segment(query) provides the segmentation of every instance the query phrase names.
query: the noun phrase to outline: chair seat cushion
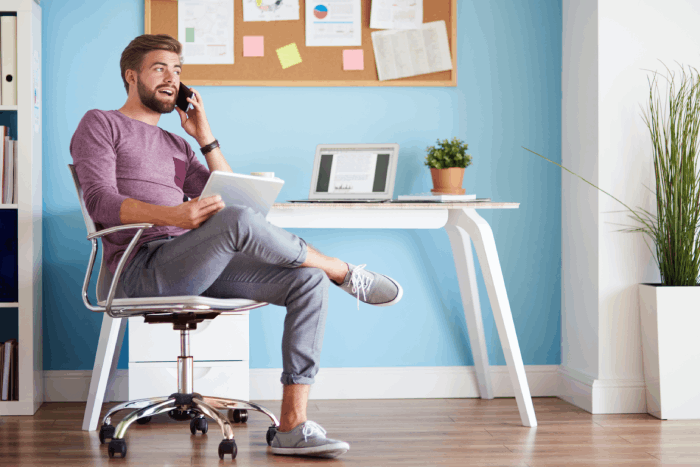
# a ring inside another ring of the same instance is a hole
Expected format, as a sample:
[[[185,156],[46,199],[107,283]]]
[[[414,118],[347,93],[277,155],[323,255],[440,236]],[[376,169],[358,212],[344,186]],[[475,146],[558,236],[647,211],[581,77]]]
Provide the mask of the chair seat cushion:
[[[228,299],[224,299],[201,296],[164,296],[162,297],[122,298],[115,298],[112,303],[112,307],[129,306],[150,306],[167,308],[169,305],[179,307],[184,306],[188,307],[191,306],[208,307],[213,310],[234,310],[240,308],[258,305],[263,306],[267,303],[246,299],[236,298]],[[98,301],[98,306],[106,306],[106,300]]]

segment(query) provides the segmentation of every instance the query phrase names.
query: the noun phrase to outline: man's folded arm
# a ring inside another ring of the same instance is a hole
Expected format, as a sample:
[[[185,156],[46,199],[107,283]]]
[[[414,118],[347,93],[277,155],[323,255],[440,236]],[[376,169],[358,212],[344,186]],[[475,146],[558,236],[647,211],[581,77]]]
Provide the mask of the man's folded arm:
[[[119,210],[119,217],[122,224],[149,223],[159,226],[165,226],[174,225],[172,218],[173,211],[172,207],[149,204],[132,198],[127,198],[122,203]]]

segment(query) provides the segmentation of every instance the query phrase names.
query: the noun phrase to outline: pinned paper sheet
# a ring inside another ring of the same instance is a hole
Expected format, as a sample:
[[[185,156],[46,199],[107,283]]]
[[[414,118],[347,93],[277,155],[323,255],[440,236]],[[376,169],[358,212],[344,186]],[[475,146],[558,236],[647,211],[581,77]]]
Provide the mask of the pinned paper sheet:
[[[371,33],[379,81],[402,78],[452,69],[452,61],[445,20],[441,20],[423,24],[419,30],[390,30],[376,31]]]
[[[350,70],[364,70],[364,54],[362,49],[356,49],[352,50],[343,50],[343,69],[347,71]]]
[[[244,54],[243,52],[244,57],[264,57],[264,36],[243,36]]]
[[[297,46],[295,42],[283,47],[276,50],[277,54],[283,69],[302,63],[302,59]]]
[[[183,46],[182,55],[187,64],[234,64],[234,2],[230,0],[177,0],[177,37]]]

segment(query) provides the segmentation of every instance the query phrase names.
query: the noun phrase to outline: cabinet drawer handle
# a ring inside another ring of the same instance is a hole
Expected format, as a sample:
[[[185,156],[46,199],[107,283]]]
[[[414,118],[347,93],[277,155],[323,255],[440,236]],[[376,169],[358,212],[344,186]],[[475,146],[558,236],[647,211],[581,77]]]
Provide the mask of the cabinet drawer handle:
[[[212,369],[212,367],[194,367],[193,378],[195,381],[205,377]],[[173,379],[177,379],[177,368],[166,368],[166,369]]]

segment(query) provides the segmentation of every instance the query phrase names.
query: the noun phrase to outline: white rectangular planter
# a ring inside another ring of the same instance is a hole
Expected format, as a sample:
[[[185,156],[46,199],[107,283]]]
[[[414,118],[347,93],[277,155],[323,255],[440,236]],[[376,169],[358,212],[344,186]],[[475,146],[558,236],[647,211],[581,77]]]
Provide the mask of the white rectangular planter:
[[[646,389],[647,413],[661,419],[700,419],[700,287],[671,287],[640,284],[639,292],[644,370]]]

